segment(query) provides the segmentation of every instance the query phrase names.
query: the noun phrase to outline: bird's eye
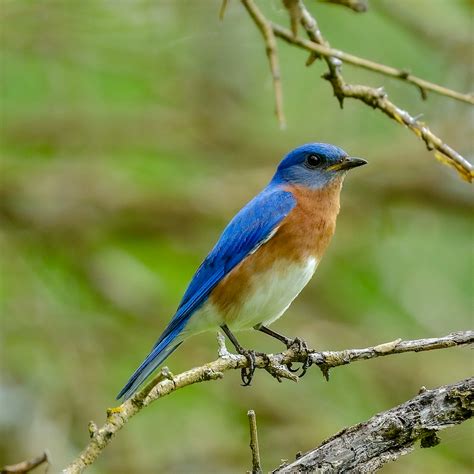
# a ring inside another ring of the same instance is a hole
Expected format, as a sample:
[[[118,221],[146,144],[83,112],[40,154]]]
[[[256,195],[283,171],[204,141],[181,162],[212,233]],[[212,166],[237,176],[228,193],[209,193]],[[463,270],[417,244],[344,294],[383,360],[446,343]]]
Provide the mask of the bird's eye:
[[[306,159],[305,163],[308,168],[315,168],[322,163],[322,158],[319,156],[317,155],[312,154],[314,155],[309,155]]]

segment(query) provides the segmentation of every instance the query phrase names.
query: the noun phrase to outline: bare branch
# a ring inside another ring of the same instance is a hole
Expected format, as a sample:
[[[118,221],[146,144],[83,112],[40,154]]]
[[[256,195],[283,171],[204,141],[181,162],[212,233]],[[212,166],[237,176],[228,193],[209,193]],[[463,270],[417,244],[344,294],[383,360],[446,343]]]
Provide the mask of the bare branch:
[[[410,129],[415,135],[423,141],[429,150],[435,150],[435,156],[438,160],[455,168],[464,180],[471,182],[474,172],[472,164],[431,131],[426,124],[418,120],[407,112],[391,102],[383,88],[373,88],[362,85],[354,85],[346,83],[341,73],[342,61],[346,63],[402,80],[417,87],[423,98],[426,98],[426,92],[431,91],[444,96],[474,105],[474,95],[461,93],[414,76],[407,71],[402,70],[381,64],[340,51],[331,48],[323,36],[314,17],[308,11],[301,0],[283,0],[284,4],[288,10],[292,21],[292,32],[278,25],[270,23],[251,0],[241,0],[262,31],[270,25],[274,34],[291,44],[307,50],[311,53],[306,65],[311,64],[317,57],[323,57],[328,66],[328,72],[322,77],[331,83],[335,95],[342,107],[345,98],[357,99],[374,108],[380,110],[387,116]],[[299,19],[300,23],[306,31],[311,41],[297,37],[294,25],[295,19]]]
[[[279,124],[282,129],[286,127],[286,122],[283,110],[283,96],[279,63],[275,36],[271,24],[264,16],[256,6],[252,0],[242,0],[243,4],[256,24],[263,36],[266,47],[266,52],[269,60],[273,83],[274,88],[276,113]]]
[[[222,22],[224,20],[225,12],[227,8],[229,0],[222,0],[222,3],[219,12],[219,18]]]
[[[423,140],[429,150],[435,149],[438,153],[437,158],[441,161],[451,165],[459,172],[462,177],[468,181],[472,181],[473,167],[464,157],[446,144],[429,129],[427,125],[413,117],[407,112],[391,102],[383,88],[372,88],[367,86],[347,84],[339,72],[340,64],[331,64],[332,70],[323,76],[332,84],[335,94],[342,104],[343,98],[352,98],[360,100],[372,107],[380,110],[385,114],[399,123],[408,127],[415,135]],[[272,25],[276,35],[293,44],[312,46],[305,49],[325,55],[326,48],[306,40],[292,37],[289,31],[284,29],[277,25]],[[346,53],[337,55],[337,58],[343,57]],[[412,77],[416,81],[426,82]]]
[[[399,123],[406,126],[420,138],[424,141],[429,150],[436,150],[435,156],[440,162],[453,166],[465,181],[471,182],[473,175],[473,166],[467,160],[437,137],[425,124],[417,120],[405,111],[397,106],[389,100],[387,95],[382,88],[377,89],[366,86],[347,84],[342,75],[340,57],[326,56],[326,61],[330,70],[323,77],[331,83],[334,93],[342,107],[344,98],[352,98],[360,100],[372,107],[378,109]],[[323,38],[316,21],[307,10],[302,2],[300,2],[301,14],[301,22],[311,40],[315,43],[330,48],[329,43]],[[412,82],[419,87],[423,95],[428,87],[437,86],[429,89],[441,93],[440,86],[415,78],[416,82]],[[469,103],[474,103],[474,98],[471,94]],[[291,42],[295,39],[287,36],[286,40]]]
[[[250,447],[252,455],[252,474],[261,474],[262,472],[260,457],[258,438],[257,428],[256,417],[254,410],[249,410],[247,414],[249,420],[250,436]]]
[[[294,37],[297,37],[299,24],[301,19],[301,11],[298,4],[300,0],[283,0],[284,5],[287,10],[290,17],[291,30]]]
[[[419,439],[422,448],[436,446],[440,441],[437,432],[460,423],[472,417],[474,408],[474,378],[469,378],[454,384],[444,386],[431,390],[422,390],[419,395],[401,405],[376,415],[369,420],[345,429],[325,441],[317,448],[297,458],[294,462],[280,467],[272,472],[281,474],[288,473],[311,472],[325,473],[346,472],[372,473],[391,461],[414,450],[414,443]]]
[[[375,346],[362,349],[353,349],[341,351],[310,352],[312,362],[324,371],[339,366],[362,360],[372,359],[378,357],[409,352],[419,352],[446,348],[456,346],[474,344],[474,331],[470,331],[455,332],[443,337],[403,341],[399,339],[386,343]],[[297,360],[304,361],[304,357]]]
[[[19,463],[12,465],[7,465],[2,468],[0,472],[2,474],[23,474],[28,472],[34,469],[44,463],[49,463],[48,456],[45,451],[43,454],[34,458],[30,460],[23,461]]]
[[[181,388],[200,382],[220,379],[226,371],[240,369],[247,366],[248,362],[247,358],[243,356],[229,353],[223,343],[223,336],[219,334],[219,358],[212,362],[176,375],[171,374],[167,369],[163,369],[157,379],[138,392],[131,398],[118,407],[107,410],[107,418],[105,423],[100,429],[93,425],[89,430],[91,439],[86,447],[80,454],[63,472],[68,474],[79,473],[95,461],[120,429],[135,415],[141,410],[157,400]],[[257,356],[255,362],[257,368],[268,370],[268,366],[277,367],[283,372],[283,367],[291,362],[304,362],[310,357],[312,362],[319,367],[326,376],[330,368],[348,364],[357,361],[406,352],[416,352],[460,346],[474,343],[474,331],[464,331],[450,334],[444,337],[406,341],[398,340],[363,349],[352,349],[340,351],[325,351],[321,352],[301,350],[295,347],[281,353],[264,356]]]
[[[426,91],[431,91],[444,96],[463,102],[474,105],[474,95],[471,93],[461,93],[440,85],[436,84],[413,75],[405,70],[396,68],[379,63],[339,50],[310,41],[300,37],[296,37],[287,29],[272,23],[272,27],[275,35],[294,45],[325,57],[331,57],[336,58],[346,63],[387,76],[404,81]]]

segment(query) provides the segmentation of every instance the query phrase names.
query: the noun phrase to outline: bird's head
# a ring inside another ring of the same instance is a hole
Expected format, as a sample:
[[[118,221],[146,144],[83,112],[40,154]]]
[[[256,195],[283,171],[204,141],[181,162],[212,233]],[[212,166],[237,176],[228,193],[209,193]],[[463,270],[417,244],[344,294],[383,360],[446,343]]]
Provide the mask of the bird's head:
[[[309,143],[296,148],[286,155],[279,165],[271,183],[280,184],[287,184],[304,186],[313,189],[322,188],[337,178],[342,178],[348,170],[366,164],[365,160],[358,158],[349,157],[347,153],[340,148],[333,145],[322,143]]]

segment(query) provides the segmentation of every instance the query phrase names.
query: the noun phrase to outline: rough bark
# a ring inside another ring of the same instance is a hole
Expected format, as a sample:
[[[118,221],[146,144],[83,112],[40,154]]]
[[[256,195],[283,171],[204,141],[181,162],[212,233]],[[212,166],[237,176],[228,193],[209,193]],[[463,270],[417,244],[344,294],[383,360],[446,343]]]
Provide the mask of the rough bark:
[[[432,390],[422,389],[418,396],[394,408],[376,415],[367,421],[343,430],[322,443],[319,447],[303,455],[292,463],[278,468],[272,472],[281,474],[306,472],[325,473],[356,472],[361,473],[374,472],[386,463],[412,451],[416,442],[420,439],[420,447],[425,448],[435,446],[440,442],[436,432],[463,422],[473,416],[474,404],[474,376],[454,384],[442,386]]]

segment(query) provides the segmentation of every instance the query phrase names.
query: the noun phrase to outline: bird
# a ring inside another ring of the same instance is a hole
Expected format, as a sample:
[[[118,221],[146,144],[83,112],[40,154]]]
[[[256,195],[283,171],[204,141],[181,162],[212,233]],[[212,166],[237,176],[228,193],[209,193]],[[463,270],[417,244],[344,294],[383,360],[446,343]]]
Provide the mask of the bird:
[[[117,396],[117,400],[130,398],[145,380],[153,372],[188,338],[200,333],[221,328],[239,353],[246,356],[249,361],[247,368],[242,369],[243,385],[249,385],[254,371],[255,352],[243,349],[233,332],[255,329],[279,339],[289,347],[296,341],[274,331],[268,327],[280,317],[312,278],[333,236],[340,207],[340,194],[345,175],[352,169],[367,164],[366,160],[349,156],[344,150],[334,145],[323,143],[309,143],[297,147],[288,153],[279,164],[274,175],[266,187],[243,207],[226,226],[217,242],[194,274],[174,315],[146,357]]]

